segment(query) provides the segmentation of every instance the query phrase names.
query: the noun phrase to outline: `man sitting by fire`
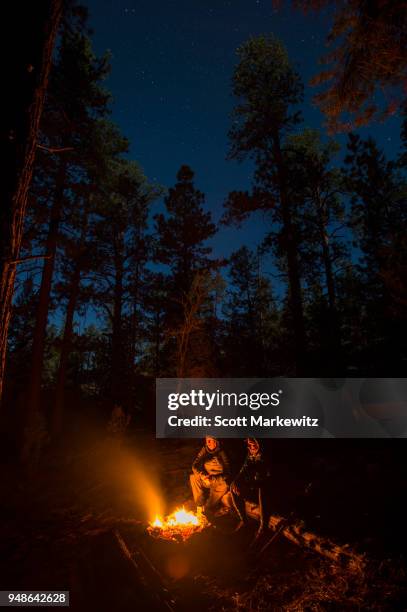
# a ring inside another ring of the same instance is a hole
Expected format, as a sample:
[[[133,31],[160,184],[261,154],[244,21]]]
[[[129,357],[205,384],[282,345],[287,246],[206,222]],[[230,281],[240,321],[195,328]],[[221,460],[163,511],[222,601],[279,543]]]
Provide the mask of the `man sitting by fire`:
[[[228,458],[225,452],[221,447],[220,442],[214,437],[207,436],[203,447],[198,454],[192,465],[192,473],[190,476],[190,482],[194,500],[197,506],[198,515],[204,513],[213,512],[229,490],[230,467]]]
[[[248,522],[246,511],[245,500],[247,499],[254,502],[258,502],[260,518],[260,523],[255,540],[259,538],[268,527],[270,516],[270,470],[268,462],[261,450],[259,442],[254,438],[246,438],[247,450],[247,455],[242,467],[235,479],[232,483],[230,488],[233,504],[240,520],[236,530],[246,526]]]

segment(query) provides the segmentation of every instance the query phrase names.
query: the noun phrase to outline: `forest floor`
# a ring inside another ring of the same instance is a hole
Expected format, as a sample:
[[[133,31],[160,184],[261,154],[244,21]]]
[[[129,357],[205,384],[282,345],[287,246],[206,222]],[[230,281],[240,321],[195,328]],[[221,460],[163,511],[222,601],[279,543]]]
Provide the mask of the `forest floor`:
[[[404,557],[373,554],[364,568],[345,569],[311,551],[304,550],[281,537],[271,546],[260,567],[253,571],[255,561],[248,545],[257,525],[246,535],[231,534],[234,518],[226,518],[226,529],[208,529],[190,539],[186,544],[159,543],[145,533],[148,520],[155,511],[169,512],[190,498],[188,479],[191,463],[199,447],[199,441],[157,440],[148,431],[136,430],[129,434],[124,444],[96,434],[90,434],[47,454],[37,472],[21,480],[8,468],[2,475],[2,500],[0,512],[0,590],[70,590],[71,610],[107,611],[112,612],[134,609],[134,597],[123,594],[128,586],[125,579],[126,568],[113,562],[113,539],[105,534],[119,533],[133,557],[141,549],[157,568],[175,610],[303,611],[350,610],[407,610],[407,575]],[[153,611],[154,605],[141,598],[137,609]],[[345,527],[338,524],[338,539]]]

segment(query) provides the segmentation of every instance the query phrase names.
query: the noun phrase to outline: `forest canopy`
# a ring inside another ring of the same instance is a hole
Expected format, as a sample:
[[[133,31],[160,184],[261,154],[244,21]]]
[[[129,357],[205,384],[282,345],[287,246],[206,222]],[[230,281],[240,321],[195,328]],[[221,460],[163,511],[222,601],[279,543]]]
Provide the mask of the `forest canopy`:
[[[86,9],[71,4],[64,14],[52,63],[40,126],[34,172],[30,190],[8,342],[5,405],[18,405],[12,416],[31,438],[45,430],[59,435],[72,397],[102,402],[107,411],[116,404],[135,412],[154,377],[270,376],[397,375],[406,370],[406,341],[406,114],[401,127],[401,146],[390,159],[373,137],[350,131],[344,146],[332,135],[308,126],[303,119],[304,90],[307,86],[281,40],[271,33],[252,37],[238,47],[230,92],[233,105],[228,138],[230,164],[251,160],[251,189],[230,191],[215,218],[200,187],[200,169],[183,163],[170,186],[162,186],[146,176],[128,140],[111,116],[111,95],[105,83],[110,70],[110,55],[94,53]],[[382,86],[386,75],[373,71],[370,85],[357,76],[363,68],[351,48],[358,29],[366,24],[357,2],[350,2],[360,21],[342,22],[338,12],[331,37],[333,41],[353,25],[335,58],[337,71],[330,75],[337,87],[318,99],[329,106],[328,120],[336,121],[343,110],[373,117],[365,110],[373,88]],[[250,236],[227,258],[213,255],[213,241],[221,227],[244,224],[261,213],[264,232],[258,245],[251,244]],[[352,56],[352,74],[362,89],[351,94],[344,84]],[[388,84],[400,80],[400,65],[395,58]],[[386,3],[379,20],[397,19]],[[330,101],[341,90],[339,107]],[[47,415],[41,410],[46,396]]]

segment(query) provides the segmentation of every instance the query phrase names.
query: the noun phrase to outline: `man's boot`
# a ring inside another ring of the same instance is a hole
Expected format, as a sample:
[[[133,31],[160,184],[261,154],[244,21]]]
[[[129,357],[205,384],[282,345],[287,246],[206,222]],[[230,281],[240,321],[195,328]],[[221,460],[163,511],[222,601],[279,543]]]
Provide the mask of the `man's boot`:
[[[235,496],[237,495],[232,494],[232,501],[234,509],[238,516],[239,520],[238,524],[234,530],[234,532],[237,532],[248,525],[248,521],[245,510],[245,503],[244,499],[240,496]]]

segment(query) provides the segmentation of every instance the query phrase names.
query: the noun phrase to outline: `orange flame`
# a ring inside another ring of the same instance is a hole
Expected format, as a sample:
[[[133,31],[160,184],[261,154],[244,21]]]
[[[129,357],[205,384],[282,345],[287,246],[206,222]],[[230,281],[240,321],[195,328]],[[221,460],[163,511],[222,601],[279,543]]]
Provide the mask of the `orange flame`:
[[[184,541],[194,534],[201,531],[208,526],[208,521],[202,514],[197,515],[192,512],[188,511],[183,507],[178,508],[171,514],[164,519],[161,516],[157,515],[154,521],[149,523],[148,531],[152,536],[169,540]]]
[[[158,528],[162,528],[163,527],[163,523],[161,519],[157,516],[156,515],[156,519],[152,522],[150,523],[152,527]]]

